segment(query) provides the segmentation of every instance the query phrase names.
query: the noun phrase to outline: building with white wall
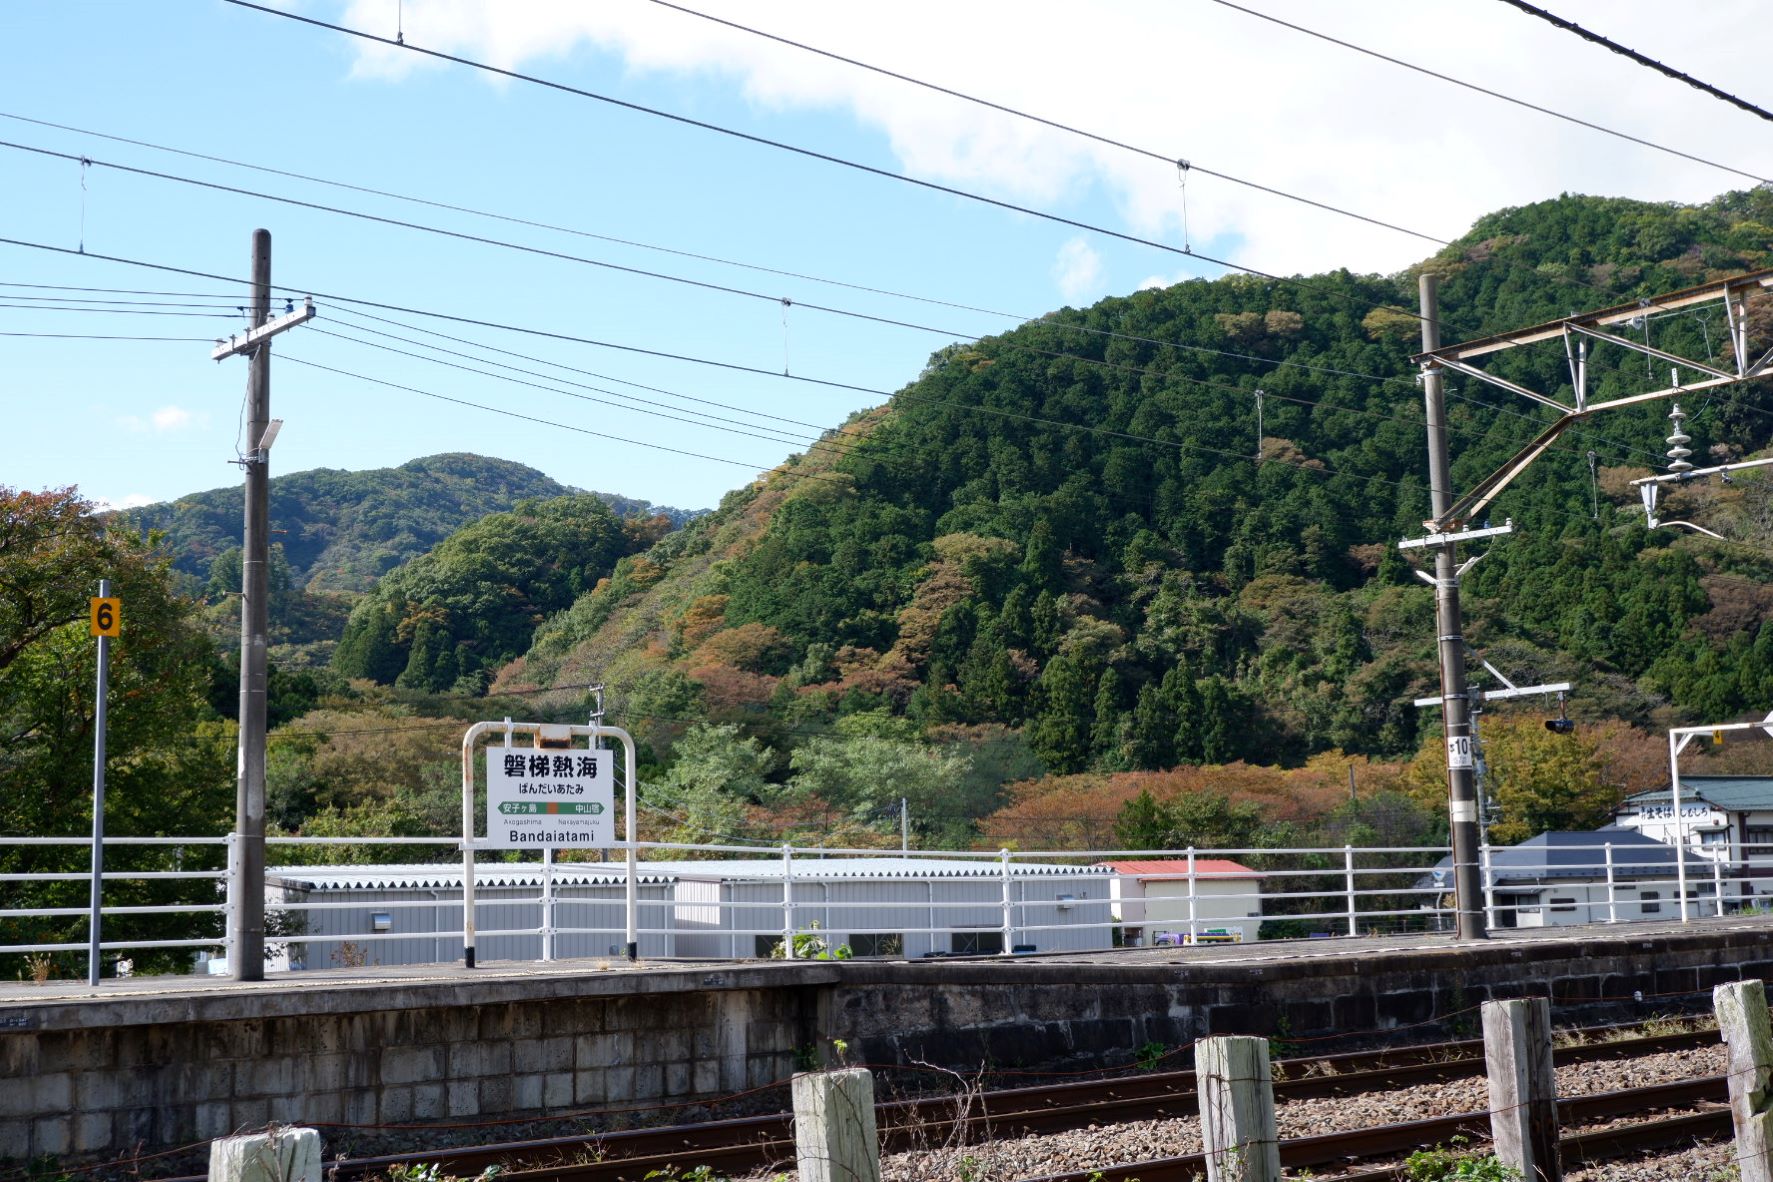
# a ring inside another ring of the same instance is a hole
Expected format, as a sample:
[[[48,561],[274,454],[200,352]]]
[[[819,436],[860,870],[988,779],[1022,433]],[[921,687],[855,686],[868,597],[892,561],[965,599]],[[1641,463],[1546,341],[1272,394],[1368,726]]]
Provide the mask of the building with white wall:
[[[1542,927],[1592,923],[1680,919],[1681,911],[1675,847],[1636,831],[1610,827],[1594,831],[1542,833],[1513,846],[1490,848],[1485,895],[1491,928]],[[1688,860],[1689,916],[1710,916],[1720,913],[1718,884],[1713,879],[1713,863]],[[1443,857],[1430,876],[1417,885],[1452,890],[1452,858]],[[1727,882],[1722,893],[1727,906],[1732,894]]]
[[[1192,864],[1186,859],[1131,860],[1101,863],[1112,875],[1115,919],[1123,926],[1123,941],[1129,945],[1156,945],[1218,940],[1255,941],[1262,921],[1261,873],[1229,859],[1195,858]]]
[[[1771,878],[1762,884],[1761,894],[1773,893],[1773,776],[1682,776],[1680,816],[1676,817],[1672,788],[1662,788],[1627,797],[1616,814],[1616,826],[1638,832],[1672,846],[1684,838],[1689,858],[1759,869]]]
[[[846,945],[854,956],[906,958],[1005,952],[1006,890],[1008,895],[1009,952],[1087,951],[1111,948],[1110,873],[1101,867],[1012,862],[1007,870],[998,859],[951,859],[887,856],[871,857],[796,858],[791,865],[792,924],[800,932],[816,930],[830,946]],[[780,859],[647,863],[674,879],[676,904],[672,921],[677,956],[734,959],[769,956],[782,940],[787,917]]]
[[[642,957],[741,959],[771,956],[782,943],[787,925],[859,957],[909,957],[1107,949],[1112,946],[1111,873],[1100,867],[975,859],[892,856],[794,859],[785,893],[782,858],[772,856],[754,859],[642,861],[637,903],[639,952]],[[277,955],[267,968],[291,969],[444,963],[462,960],[463,873],[460,864],[275,867],[266,872],[266,911],[292,939],[268,938]],[[540,862],[478,862],[475,874],[478,961],[619,956],[625,947],[625,864],[556,862],[545,881]]]
[[[269,969],[315,969],[361,965],[402,965],[451,962],[462,960],[463,868],[459,863],[436,865],[359,865],[272,867],[266,874],[265,907],[283,931],[303,939],[280,942],[273,934],[266,941],[277,953]],[[475,875],[478,960],[541,960],[544,955],[544,919],[552,911],[552,958],[622,955],[626,940],[625,869],[603,865],[559,862],[552,868],[545,891],[541,863],[478,863]],[[671,878],[645,863],[638,891],[642,927],[654,916],[668,915],[672,900]],[[658,957],[673,954],[667,933],[641,936],[640,955]],[[312,905],[291,910],[289,904]]]

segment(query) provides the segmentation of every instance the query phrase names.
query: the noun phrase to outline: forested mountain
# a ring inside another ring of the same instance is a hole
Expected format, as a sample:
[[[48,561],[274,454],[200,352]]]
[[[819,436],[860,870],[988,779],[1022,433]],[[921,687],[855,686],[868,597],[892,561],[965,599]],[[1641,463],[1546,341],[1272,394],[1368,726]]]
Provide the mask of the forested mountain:
[[[492,512],[508,510],[524,499],[561,497],[576,491],[523,464],[465,453],[449,453],[412,460],[395,468],[354,471],[319,469],[272,477],[269,518],[273,540],[281,545],[292,586],[317,591],[364,591],[386,572],[430,549],[453,531]],[[207,583],[214,560],[240,548],[242,524],[241,493],[238,484],[120,513],[118,518],[129,527],[162,530],[176,569]],[[694,516],[692,511],[657,507],[615,494],[597,493],[620,517],[664,515],[677,525]]]
[[[415,690],[478,693],[485,685],[483,671],[495,669],[526,649],[536,625],[547,615],[563,609],[608,574],[619,557],[652,544],[672,528],[666,516],[620,520],[598,494],[581,495],[519,502],[511,511],[491,514],[454,532],[428,552],[391,571],[354,607],[332,659],[332,671],[347,678],[365,678]]]
[[[1436,721],[1410,705],[1435,684],[1431,599],[1394,547],[1428,513],[1413,271],[1401,275],[1199,280],[1054,313],[997,337],[944,349],[896,397],[639,556],[538,631],[530,651],[501,675],[500,688],[607,680],[615,718],[647,737],[661,760],[693,719],[741,725],[779,781],[814,738],[856,718],[938,746],[966,733],[1018,736],[1049,773],[1106,773],[1238,760],[1293,765],[1332,749],[1386,760],[1410,756]],[[1611,413],[1572,432],[1491,508],[1518,526],[1467,579],[1468,638],[1493,664],[1524,680],[1578,682],[1572,715],[1648,724],[1661,710],[1706,719],[1773,705],[1773,627],[1765,623],[1773,502],[1764,483],[1693,489],[1687,511],[1745,545],[1648,530],[1625,481],[1660,464],[1668,405],[1655,404]],[[1693,208],[1573,195],[1492,215],[1422,266],[1441,274],[1443,337],[1451,342],[1680,287],[1773,262],[1773,193],[1756,190]],[[1491,387],[1453,380],[1449,400],[1456,487],[1469,488],[1543,428],[1550,414]],[[1690,400],[1695,447],[1734,457],[1765,449],[1773,432],[1766,382]],[[1710,313],[1657,316],[1640,329],[1662,345],[1727,356],[1722,320]],[[1558,344],[1494,358],[1493,373],[1567,393],[1566,358]],[[1619,351],[1597,356],[1591,397],[1642,388],[1645,358]],[[1753,354],[1773,344],[1773,307],[1759,298],[1750,307]]]

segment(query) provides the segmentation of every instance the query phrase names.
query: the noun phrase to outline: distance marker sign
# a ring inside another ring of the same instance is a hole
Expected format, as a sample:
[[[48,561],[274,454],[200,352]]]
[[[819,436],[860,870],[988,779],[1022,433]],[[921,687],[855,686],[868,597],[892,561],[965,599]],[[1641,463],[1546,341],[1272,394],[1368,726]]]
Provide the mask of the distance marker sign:
[[[613,775],[614,752],[594,749],[558,750],[496,747],[487,749],[487,838],[479,844],[493,848],[588,848],[615,845]]]

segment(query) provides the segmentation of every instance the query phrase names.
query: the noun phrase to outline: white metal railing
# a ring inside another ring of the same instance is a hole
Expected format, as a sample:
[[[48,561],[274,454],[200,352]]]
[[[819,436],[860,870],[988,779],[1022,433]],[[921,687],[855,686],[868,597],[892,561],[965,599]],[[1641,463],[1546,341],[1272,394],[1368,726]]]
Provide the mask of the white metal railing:
[[[489,959],[552,960],[563,956],[621,955],[630,912],[645,956],[725,959],[765,955],[832,955],[839,946],[898,956],[1098,950],[1121,946],[1362,935],[1449,928],[1451,878],[1444,847],[1353,847],[1209,850],[914,851],[637,842],[639,877],[630,878],[623,860],[595,863],[542,860],[480,862],[473,927]],[[459,837],[272,837],[274,851],[429,848],[450,860],[424,864],[422,874],[341,864],[266,870],[291,882],[266,909],[277,921],[267,939],[291,965],[442,962],[460,959],[464,933]],[[1773,896],[1773,847],[1695,847],[1684,852],[1602,841],[1549,877],[1514,867],[1503,848],[1483,846],[1480,865],[1488,926],[1499,928],[1682,919],[1730,914]],[[170,903],[110,902],[103,917],[184,916],[187,932],[105,939],[100,950],[172,949],[229,951],[225,924],[199,928],[202,918],[230,915],[225,869],[112,869],[103,883],[190,881],[197,889]],[[87,917],[88,907],[43,905],[36,885],[90,882],[89,871],[0,872],[0,940],[17,920]],[[231,847],[232,837],[116,837],[107,847]],[[86,942],[70,932],[63,940],[0,942],[0,954],[86,953]],[[1098,868],[1102,862],[1173,861],[1165,876],[1143,880]],[[90,838],[0,838],[4,847],[87,847]],[[1208,859],[1238,861],[1250,871],[1214,869]]]

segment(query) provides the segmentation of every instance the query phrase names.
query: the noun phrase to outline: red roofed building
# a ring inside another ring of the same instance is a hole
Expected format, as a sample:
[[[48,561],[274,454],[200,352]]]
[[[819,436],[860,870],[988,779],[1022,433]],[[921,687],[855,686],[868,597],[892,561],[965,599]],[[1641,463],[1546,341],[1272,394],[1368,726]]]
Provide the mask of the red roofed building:
[[[1111,887],[1112,912],[1123,927],[1124,942],[1131,946],[1256,940],[1261,920],[1261,873],[1233,860],[1217,858],[1195,858],[1191,867],[1187,859],[1128,860],[1099,863],[1114,872]]]

